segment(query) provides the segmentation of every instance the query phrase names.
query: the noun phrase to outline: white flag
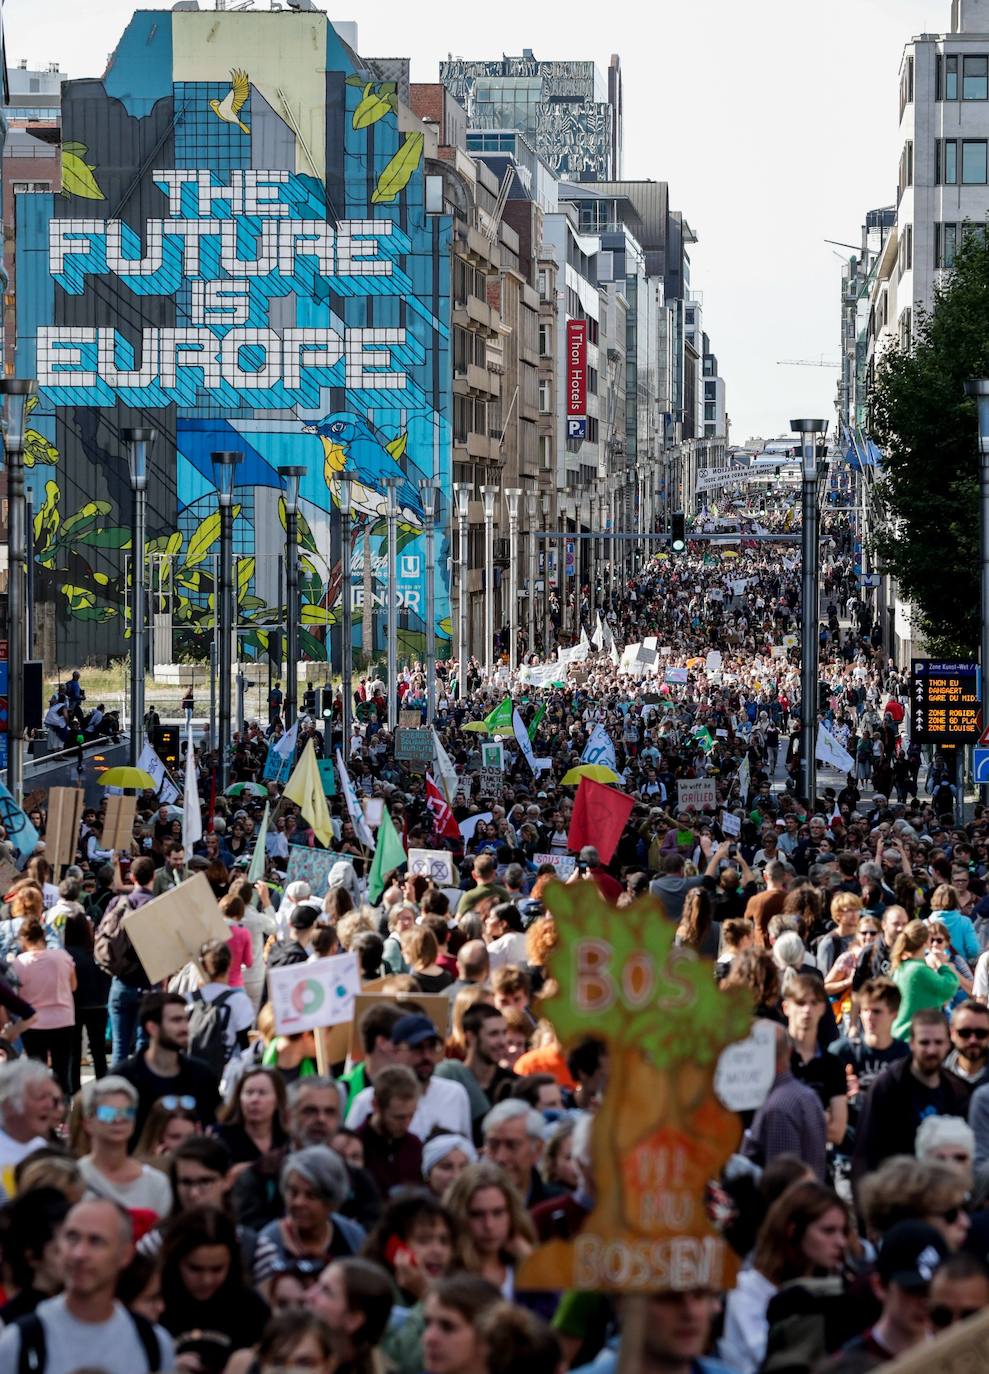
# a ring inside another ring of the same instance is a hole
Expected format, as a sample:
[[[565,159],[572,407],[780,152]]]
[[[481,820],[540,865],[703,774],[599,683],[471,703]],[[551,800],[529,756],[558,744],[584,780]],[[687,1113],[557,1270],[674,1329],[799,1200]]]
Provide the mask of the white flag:
[[[854,772],[854,761],[851,755],[845,750],[834,736],[825,728],[823,724],[819,724],[815,751],[817,760],[844,773]]]
[[[159,791],[165,779],[166,773],[164,764],[153,747],[149,744],[145,744],[137,761],[136,766],[148,773],[155,783],[155,791]]]
[[[738,778],[740,793],[744,805],[750,786],[750,763],[747,753],[738,770]]]
[[[441,742],[434,726],[432,730],[434,749],[434,757],[436,765],[437,781],[449,805],[453,805],[458,791],[459,779],[455,768],[449,756]]]
[[[516,740],[523,754],[533,773],[537,774],[553,765],[551,759],[535,757],[532,745],[526,728],[517,709],[513,713],[513,727]]]
[[[592,764],[600,764],[617,772],[615,747],[603,724],[597,724],[591,734],[581,757],[581,763]]]
[[[358,841],[372,852],[375,848],[375,840],[368,826],[361,806],[354,789],[340,749],[336,751],[338,774],[340,785]]]
[[[297,744],[300,722],[300,718],[297,718],[289,730],[285,732],[273,746],[274,752],[284,758],[291,758],[294,754]]]
[[[192,854],[194,845],[202,839],[202,817],[198,790],[191,724],[188,733],[185,773],[185,788],[183,802],[183,825],[182,829],[183,845],[187,860]]]
[[[615,667],[619,666],[621,660],[614,640],[612,640],[611,648],[610,650],[612,663]]]
[[[489,821],[494,817],[492,812],[488,811],[467,817],[459,826],[460,832],[465,844],[470,843],[473,839],[478,825]]]
[[[591,643],[598,652],[602,652],[605,647],[603,624],[599,611],[596,616],[596,621],[594,633],[591,639]]]

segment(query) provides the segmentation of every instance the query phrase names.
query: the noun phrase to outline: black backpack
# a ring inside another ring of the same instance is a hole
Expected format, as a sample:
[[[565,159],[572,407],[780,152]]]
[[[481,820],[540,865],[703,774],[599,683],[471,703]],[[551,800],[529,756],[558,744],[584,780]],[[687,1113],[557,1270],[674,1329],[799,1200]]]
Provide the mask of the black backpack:
[[[221,1075],[230,1053],[226,1038],[226,1033],[231,1013],[229,1003],[236,989],[228,989],[209,1002],[204,999],[200,990],[192,994],[189,1027],[188,1054],[206,1062],[218,1079]]]
[[[47,1363],[47,1351],[44,1327],[41,1317],[35,1312],[16,1320],[15,1324],[20,1333],[20,1349],[17,1374],[43,1374]],[[134,1325],[135,1330],[146,1357],[149,1374],[157,1374],[161,1369],[161,1351],[159,1342],[152,1323],[141,1315],[128,1310],[127,1314]]]

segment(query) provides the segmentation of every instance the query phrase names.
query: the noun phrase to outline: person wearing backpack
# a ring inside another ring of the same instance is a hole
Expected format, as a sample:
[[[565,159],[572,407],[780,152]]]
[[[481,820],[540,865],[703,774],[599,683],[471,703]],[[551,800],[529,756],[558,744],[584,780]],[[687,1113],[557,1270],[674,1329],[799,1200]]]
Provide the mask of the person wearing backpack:
[[[112,977],[108,1004],[112,1036],[111,1066],[115,1066],[130,1054],[138,1025],[138,1009],[144,994],[150,990],[151,982],[123,925],[124,919],[153,898],[154,862],[149,856],[140,856],[132,862],[129,875],[133,891],[120,896],[109,904],[97,928],[94,943],[94,955],[97,965]],[[138,1048],[145,1043],[139,1032]]]
[[[208,1064],[188,1054],[189,1030],[188,1008],[185,997],[177,993],[154,991],[144,994],[138,1010],[138,1023],[148,1042],[148,1048],[114,1067],[114,1072],[131,1082],[138,1092],[138,1109],[132,1143],[139,1139],[152,1106],[161,1098],[191,1097],[194,1101],[197,1118],[203,1127],[213,1124],[219,1099],[218,1078]]]
[[[246,1050],[248,1046],[248,1032],[254,1023],[253,1005],[243,988],[229,987],[232,959],[231,947],[224,941],[212,940],[205,943],[200,950],[199,963],[207,978],[189,997],[189,1033],[188,1048],[190,1055],[208,1064],[219,1081],[227,1063],[237,1050]]]
[[[174,1342],[166,1330],[124,1307],[115,1297],[116,1281],[134,1258],[130,1219],[124,1210],[109,1200],[95,1199],[78,1202],[67,1215],[60,1237],[63,1272],[63,1292],[40,1303],[35,1312],[7,1325],[0,1336],[0,1374],[70,1374],[82,1368],[100,1369],[105,1374],[154,1374],[175,1369]]]

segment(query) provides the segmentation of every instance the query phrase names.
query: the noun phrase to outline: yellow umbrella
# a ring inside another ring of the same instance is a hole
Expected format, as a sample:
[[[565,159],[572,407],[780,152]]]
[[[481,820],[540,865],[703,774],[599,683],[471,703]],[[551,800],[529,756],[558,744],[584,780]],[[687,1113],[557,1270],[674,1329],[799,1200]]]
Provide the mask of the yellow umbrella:
[[[597,764],[581,764],[569,770],[561,780],[563,785],[576,785],[585,777],[600,783],[614,783],[620,781],[619,775],[611,769],[603,765]]]
[[[472,721],[466,723],[462,726],[462,730],[483,733],[488,733],[488,728],[484,721]]]
[[[739,558],[739,552],[731,550],[724,550],[721,555],[723,559],[730,559]]]
[[[145,770],[128,766],[118,766],[106,770],[99,779],[99,784],[106,787],[113,786],[126,789],[147,790],[156,791],[156,782]]]

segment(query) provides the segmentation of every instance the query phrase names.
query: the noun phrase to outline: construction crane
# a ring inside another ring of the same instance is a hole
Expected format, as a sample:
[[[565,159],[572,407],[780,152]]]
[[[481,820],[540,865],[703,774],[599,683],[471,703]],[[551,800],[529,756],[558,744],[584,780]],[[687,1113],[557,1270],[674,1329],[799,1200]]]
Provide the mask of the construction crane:
[[[823,358],[816,360],[796,359],[798,360],[777,360],[777,365],[782,366],[794,366],[828,368],[840,368],[841,364],[839,361],[828,360]]]

